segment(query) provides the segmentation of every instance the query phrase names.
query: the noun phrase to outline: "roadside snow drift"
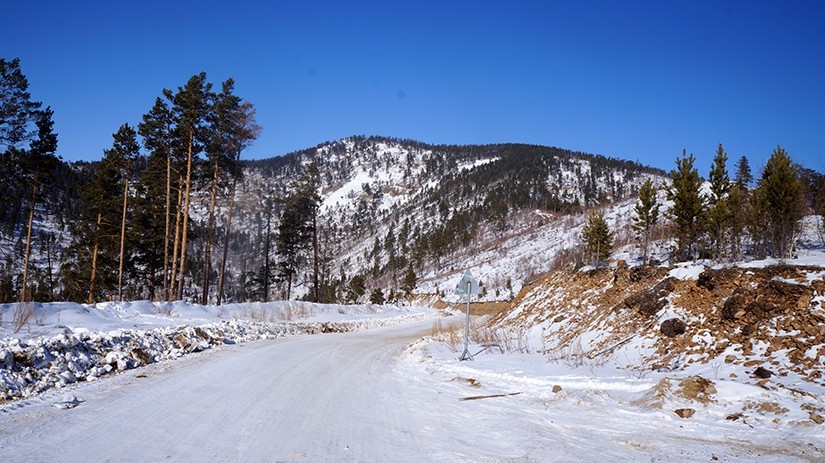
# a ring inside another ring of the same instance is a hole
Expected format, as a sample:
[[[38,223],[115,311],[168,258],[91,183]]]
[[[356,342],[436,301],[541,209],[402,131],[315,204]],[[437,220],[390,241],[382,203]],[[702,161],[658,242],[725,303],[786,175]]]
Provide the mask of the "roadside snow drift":
[[[92,306],[68,303],[18,305],[10,304],[0,306],[5,319],[13,319],[11,323],[5,323],[1,332],[7,336],[0,342],[0,401],[23,398],[56,387],[63,387],[78,381],[91,381],[109,373],[126,370],[208,349],[215,346],[294,335],[352,331],[413,321],[433,316],[431,309],[390,306],[363,305],[359,306],[329,305],[294,302],[239,304],[220,307],[195,305],[181,302],[169,304],[144,302],[132,303],[105,303]],[[30,322],[16,328],[13,320],[19,320],[21,311],[31,311]],[[302,322],[289,321],[300,318]]]

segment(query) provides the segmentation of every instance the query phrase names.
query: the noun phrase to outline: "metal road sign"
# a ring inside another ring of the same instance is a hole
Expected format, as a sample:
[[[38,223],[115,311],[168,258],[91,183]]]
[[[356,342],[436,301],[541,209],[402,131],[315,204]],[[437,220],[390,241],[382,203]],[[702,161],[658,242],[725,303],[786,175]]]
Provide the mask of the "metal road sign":
[[[456,293],[461,294],[481,294],[481,291],[478,283],[472,274],[470,270],[467,270],[462,278],[456,287]],[[469,287],[469,293],[468,292],[468,285]]]

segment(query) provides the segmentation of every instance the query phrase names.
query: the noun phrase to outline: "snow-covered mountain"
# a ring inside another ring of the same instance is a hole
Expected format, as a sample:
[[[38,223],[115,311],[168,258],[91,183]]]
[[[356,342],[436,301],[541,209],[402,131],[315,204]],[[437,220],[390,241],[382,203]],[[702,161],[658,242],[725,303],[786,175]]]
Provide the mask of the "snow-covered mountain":
[[[551,268],[560,253],[574,249],[584,217],[581,213],[590,207],[615,205],[608,216],[621,229],[629,222],[630,204],[641,183],[651,176],[658,183],[666,180],[663,172],[631,162],[548,147],[525,145],[437,146],[413,141],[376,137],[352,137],[281,157],[247,163],[239,195],[240,212],[235,226],[239,230],[231,267],[238,275],[255,270],[262,265],[267,214],[271,231],[278,230],[278,199],[289,194],[292,181],[313,161],[320,171],[321,216],[328,277],[342,288],[355,273],[367,276],[368,286],[397,291],[402,272],[411,262],[420,278],[418,292],[447,294],[466,269],[474,269],[485,288],[485,299],[507,299],[517,292],[527,278]],[[298,278],[299,294],[305,279]],[[277,203],[268,209],[267,201]]]
[[[445,146],[392,138],[355,136],[279,157],[243,162],[243,177],[236,196],[224,294],[227,302],[265,300],[261,275],[269,254],[270,275],[276,273],[278,258],[275,240],[285,200],[293,191],[296,181],[312,162],[319,169],[321,278],[332,300],[341,300],[353,276],[362,276],[367,289],[362,302],[375,287],[396,295],[410,266],[419,278],[416,294],[438,294],[449,300],[452,287],[466,269],[472,269],[483,285],[486,300],[505,300],[517,294],[523,283],[567,258],[576,246],[586,210],[605,206],[621,241],[628,238],[627,226],[631,203],[641,183],[652,176],[658,184],[667,180],[664,172],[637,163],[545,146],[506,144],[475,146]],[[60,267],[70,259],[64,251],[73,239],[69,225],[83,206],[76,191],[95,168],[94,164],[64,165],[35,214],[30,282],[35,281],[37,300],[60,298],[64,282]],[[26,198],[21,199],[23,207],[4,207],[0,235],[0,292],[8,302],[13,300],[24,257]],[[190,253],[184,299],[199,301],[203,279],[209,196],[208,180],[196,180],[191,215]],[[225,193],[217,202],[217,227],[212,255],[212,282],[216,281],[229,201]],[[293,287],[292,298],[306,294],[312,266],[307,253]],[[145,282],[127,282],[125,293],[132,299],[147,298]],[[269,299],[285,298],[285,285],[277,282],[269,286]],[[143,160],[135,167],[145,169]]]

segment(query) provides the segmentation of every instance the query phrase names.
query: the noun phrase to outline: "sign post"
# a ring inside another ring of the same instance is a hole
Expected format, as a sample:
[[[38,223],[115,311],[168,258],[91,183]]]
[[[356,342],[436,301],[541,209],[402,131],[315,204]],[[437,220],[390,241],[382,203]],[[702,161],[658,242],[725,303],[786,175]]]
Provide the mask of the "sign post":
[[[469,351],[469,334],[470,306],[471,296],[474,294],[480,294],[480,291],[478,283],[473,276],[470,270],[467,270],[461,280],[456,287],[456,294],[467,294],[467,301],[465,327],[464,340],[464,349],[459,359],[460,361],[469,360],[474,360],[473,356]]]

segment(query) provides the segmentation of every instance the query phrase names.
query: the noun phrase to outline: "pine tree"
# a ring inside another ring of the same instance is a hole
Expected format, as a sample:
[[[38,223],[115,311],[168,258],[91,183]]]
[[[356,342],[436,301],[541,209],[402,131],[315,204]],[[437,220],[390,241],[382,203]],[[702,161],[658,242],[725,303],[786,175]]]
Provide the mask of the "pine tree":
[[[236,158],[232,137],[236,120],[235,114],[240,110],[241,100],[234,93],[234,79],[228,78],[222,85],[222,91],[215,96],[212,110],[209,114],[210,123],[209,140],[206,151],[212,169],[209,207],[206,232],[206,241],[204,251],[204,272],[202,292],[202,300],[204,304],[208,303],[212,269],[211,254],[213,239],[213,231],[215,224],[215,210],[218,193],[219,185],[227,174],[231,172]]]
[[[223,253],[220,267],[217,292],[217,305],[221,305],[224,285],[230,236],[231,236],[233,212],[235,203],[235,195],[238,180],[242,177],[243,172],[240,165],[241,152],[248,147],[259,135],[262,129],[255,120],[255,108],[250,102],[242,102],[237,111],[231,111],[229,116],[232,121],[230,132],[230,150],[233,155],[233,161],[230,165],[229,173],[232,179],[229,193],[230,197],[227,215],[223,248]]]
[[[278,277],[287,283],[286,300],[290,299],[293,279],[299,268],[301,256],[301,251],[306,247],[305,232],[305,217],[302,213],[299,200],[294,196],[287,199],[278,228],[277,241],[277,252],[280,257]]]
[[[168,299],[169,220],[172,204],[167,193],[169,185],[167,174],[169,166],[167,155],[161,151],[151,151],[146,162],[146,169],[142,172],[136,185],[133,212],[133,218],[130,222],[130,239],[133,243],[133,255],[134,265],[133,270],[148,290],[149,300]]]
[[[742,189],[748,188],[753,180],[753,178],[749,164],[746,156],[743,155],[737,162],[736,167],[735,179],[735,183]]]
[[[728,194],[726,202],[728,210],[727,214],[730,234],[729,247],[729,255],[731,259],[736,260],[741,256],[742,239],[747,223],[747,190],[741,188],[737,185],[733,185]]]
[[[140,184],[144,193],[142,207],[137,210],[148,212],[149,208],[156,210],[157,198],[163,197],[165,201],[163,239],[163,300],[169,300],[170,296],[170,234],[171,215],[174,214],[172,200],[172,133],[173,115],[165,101],[157,97],[149,113],[143,116],[143,122],[138,125],[139,134],[143,137],[145,147],[150,153],[147,170],[152,172],[143,174]],[[157,213],[143,214],[143,218],[151,218],[143,223],[145,231],[154,233],[150,236],[141,235],[152,243],[149,248],[141,248],[145,251],[158,249],[154,241],[157,237],[157,227],[153,226],[157,218]],[[153,294],[156,280],[152,275],[149,279],[149,285]],[[148,264],[152,259],[149,254],[145,254],[144,263]],[[161,173],[161,159],[165,167],[165,173]],[[160,183],[165,184],[165,189],[157,188]]]
[[[365,287],[365,280],[363,276],[359,274],[352,277],[349,283],[346,296],[347,301],[351,303],[357,303],[359,299],[363,296],[366,290]]]
[[[383,291],[381,288],[374,288],[370,295],[369,299],[371,304],[379,305],[383,305],[385,302]]]
[[[730,224],[730,208],[728,202],[728,197],[731,186],[726,166],[727,156],[721,143],[719,145],[709,174],[710,194],[708,198],[707,225],[708,235],[714,260],[719,260],[724,253],[727,230]]]
[[[764,199],[772,256],[780,258],[786,258],[792,255],[795,238],[800,222],[804,215],[805,203],[804,191],[796,170],[792,165],[790,157],[783,148],[777,146],[766,164],[759,182],[758,188],[759,194]]]
[[[606,262],[612,252],[613,244],[613,233],[610,231],[602,211],[592,211],[588,217],[588,221],[585,225],[582,232],[582,239],[585,249],[585,254],[589,257],[590,261],[598,265]]]
[[[28,150],[25,154],[21,166],[25,176],[26,183],[31,184],[31,197],[30,210],[27,228],[26,248],[23,273],[22,278],[20,302],[26,302],[28,298],[27,288],[28,272],[31,252],[32,230],[36,207],[41,194],[42,186],[47,183],[54,173],[61,159],[56,154],[58,140],[57,134],[53,133],[53,112],[49,106],[46,109],[38,112],[36,121],[37,133],[37,138],[32,141]]]
[[[312,249],[313,257],[313,289],[310,295],[310,300],[316,301],[318,296],[319,279],[318,235],[317,216],[320,205],[318,169],[316,165],[312,162],[293,186],[294,193],[285,200],[284,211],[279,225],[278,242],[278,253],[281,257],[280,275],[287,283],[287,298],[290,297],[293,276],[297,273],[301,260],[301,253],[308,249]]]
[[[770,226],[768,212],[768,205],[766,197],[763,190],[756,187],[749,196],[746,210],[747,216],[747,229],[753,246],[752,253],[756,259],[763,259],[768,256],[770,245]]]
[[[408,300],[412,297],[413,292],[417,286],[418,277],[411,263],[408,266],[407,271],[404,277],[400,290],[403,291]]]
[[[31,127],[39,117],[40,102],[32,101],[28,88],[29,84],[27,79],[20,69],[20,59],[16,58],[10,61],[0,58],[0,145],[5,145],[7,151],[10,147],[16,147],[30,140],[35,136],[36,130]]]
[[[640,188],[639,193],[639,198],[634,208],[635,215],[633,219],[632,227],[640,244],[642,252],[642,260],[644,266],[648,263],[648,254],[649,244],[652,232],[657,224],[659,219],[659,205],[657,199],[657,190],[651,178],[647,178]]]
[[[818,231],[822,242],[825,247],[825,184],[823,184],[820,189],[816,197],[816,202],[814,212],[818,217],[819,224],[818,225]]]
[[[84,205],[81,215],[72,225],[73,241],[68,251],[70,257],[63,269],[64,280],[72,283],[66,290],[66,297],[71,300],[84,301],[90,304],[113,296],[116,289],[119,246],[118,238],[120,231],[122,199],[122,161],[117,150],[107,149],[90,178],[79,189],[80,198]]]
[[[123,269],[126,258],[125,250],[126,234],[126,224],[128,207],[129,187],[129,181],[132,174],[132,164],[139,154],[139,146],[137,142],[137,134],[135,130],[127,124],[123,124],[113,136],[114,139],[111,156],[118,161],[121,177],[123,184],[123,197],[122,212],[120,232],[120,242],[117,297],[119,301],[123,301]]]
[[[703,198],[700,192],[701,180],[696,169],[694,168],[695,158],[692,153],[688,157],[683,149],[682,157],[676,160],[676,169],[670,173],[672,184],[667,193],[667,197],[674,203],[667,212],[676,227],[677,248],[675,253],[678,260],[687,260],[697,255],[699,238],[704,228],[704,210],[705,206]]]
[[[173,263],[177,260],[177,269],[173,268],[173,286],[176,298],[181,299],[183,295],[183,286],[187,266],[190,206],[192,193],[193,173],[194,162],[202,149],[202,144],[206,136],[205,126],[207,121],[207,115],[213,95],[211,91],[212,84],[206,81],[206,73],[202,72],[191,77],[184,87],[178,89],[177,93],[173,97],[171,91],[164,89],[164,93],[173,103],[172,111],[174,115],[176,144],[180,153],[185,152],[186,165],[184,181],[181,196],[183,203],[181,214],[180,235],[175,239],[180,241],[177,259],[173,259]]]

